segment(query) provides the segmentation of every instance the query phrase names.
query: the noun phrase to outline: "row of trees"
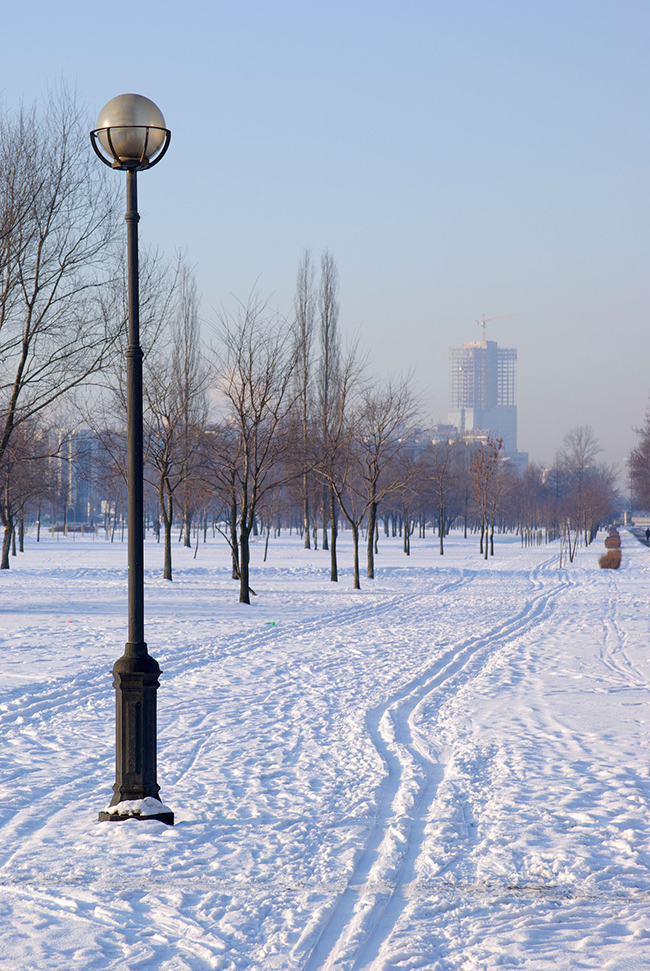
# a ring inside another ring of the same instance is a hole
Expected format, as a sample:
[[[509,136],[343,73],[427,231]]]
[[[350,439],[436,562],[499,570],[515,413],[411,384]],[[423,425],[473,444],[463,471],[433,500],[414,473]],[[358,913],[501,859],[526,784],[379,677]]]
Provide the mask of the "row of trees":
[[[485,442],[471,448],[460,440],[424,444],[414,437],[387,471],[382,499],[377,506],[374,531],[367,514],[358,524],[368,543],[367,576],[373,576],[376,547],[382,533],[403,536],[404,552],[409,554],[411,536],[416,529],[421,538],[431,527],[437,529],[440,554],[444,554],[446,537],[453,524],[476,536],[482,556],[494,554],[494,530],[516,530],[525,546],[560,537],[567,559],[573,558],[577,544],[591,542],[599,525],[609,521],[618,504],[609,470],[598,467],[574,469],[575,455],[565,455],[548,471],[531,464],[521,476],[515,475],[500,458],[499,442]],[[200,436],[192,430],[190,448],[196,442],[192,463],[183,462],[189,448],[177,449],[183,461],[176,467],[172,449],[164,448],[173,461],[158,462],[158,451],[150,455],[146,471],[149,486],[147,499],[150,523],[161,518],[166,550],[165,573],[171,579],[171,528],[175,520],[179,538],[189,547],[192,529],[200,524],[205,537],[209,524],[223,532],[233,551],[233,576],[240,577],[239,471],[232,435],[224,436],[224,428],[210,424]],[[256,506],[250,532],[269,534],[287,526],[305,538],[299,461],[294,439],[284,435],[285,455],[275,455],[277,465]],[[40,519],[40,507],[65,510],[70,501],[67,465],[58,457],[55,462],[26,461],[23,469],[31,474],[13,476],[13,501],[18,525],[24,516]],[[125,482],[114,456],[120,452],[124,436],[105,433],[99,454],[94,440],[92,474],[94,492],[107,498],[105,522],[114,529],[125,508]],[[79,474],[91,471],[85,449],[91,440],[86,435],[69,460],[80,465]],[[311,530],[320,533],[320,485],[316,473],[310,499],[317,514]],[[165,497],[160,487],[166,477],[171,496],[178,497],[173,518]],[[577,429],[567,438],[581,437],[587,430]],[[335,506],[337,522],[346,516]],[[366,507],[370,493],[359,494]],[[104,442],[110,442],[110,452],[105,451]]]
[[[239,580],[241,601],[250,599],[250,533],[270,529],[287,522],[298,524],[306,548],[321,542],[330,552],[331,579],[339,578],[336,541],[340,519],[348,524],[353,538],[355,587],[360,585],[360,538],[366,534],[366,575],[373,578],[380,523],[402,534],[406,554],[415,528],[422,535],[432,523],[437,527],[441,555],[448,530],[456,523],[478,534],[481,554],[494,554],[494,529],[517,528],[525,544],[535,541],[543,529],[546,539],[560,536],[568,559],[573,559],[579,541],[590,542],[598,526],[610,520],[617,501],[612,470],[597,464],[598,446],[589,428],[571,431],[550,471],[531,465],[520,478],[502,455],[501,441],[489,439],[475,444],[456,439],[433,442],[412,427],[416,406],[406,381],[372,382],[355,349],[343,352],[337,340],[329,349],[336,363],[324,381],[322,337],[332,335],[322,324],[322,309],[313,315],[320,324],[306,370],[303,329],[296,319],[285,321],[254,299],[219,320],[211,353],[201,348],[196,290],[190,273],[181,261],[167,276],[166,288],[156,275],[157,310],[151,319],[153,338],[147,345],[145,429],[146,475],[151,494],[156,496],[165,547],[164,576],[172,579],[172,526],[180,521],[187,546],[196,518],[215,522],[231,547],[233,576]],[[102,494],[117,497],[124,488],[124,431],[121,421],[109,422],[109,414],[124,415],[121,368],[106,371],[102,409],[95,399],[96,437],[101,443]],[[14,511],[36,500],[38,480],[12,472]],[[331,256],[324,253],[322,275],[336,272]],[[57,449],[40,445],[41,454],[52,454]],[[298,275],[304,279],[305,255]],[[34,458],[24,468],[37,468]],[[50,483],[61,491],[53,474]]]

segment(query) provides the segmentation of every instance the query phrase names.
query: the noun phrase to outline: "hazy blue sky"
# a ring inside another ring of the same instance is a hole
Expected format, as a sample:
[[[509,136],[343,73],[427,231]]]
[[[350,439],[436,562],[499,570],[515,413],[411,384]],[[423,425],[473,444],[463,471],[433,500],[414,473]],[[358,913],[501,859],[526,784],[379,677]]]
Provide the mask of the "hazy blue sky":
[[[333,251],[341,274],[341,326],[347,334],[358,331],[378,374],[414,368],[431,420],[445,420],[449,402],[448,347],[479,337],[474,321],[482,315],[519,314],[489,326],[488,336],[518,349],[519,447],[548,462],[568,428],[591,423],[610,461],[622,462],[647,409],[650,386],[650,97],[650,2],[646,0],[440,0],[214,0],[210,2],[25,2],[5,8],[0,46],[0,92],[9,107],[34,99],[61,77],[74,85],[94,116],[108,99],[127,90],[146,94],[159,104],[174,135],[165,162],[140,178],[141,237],[170,254],[183,247],[196,268],[206,319],[232,294],[244,298],[255,284],[282,309],[291,306],[297,264],[304,246]]]

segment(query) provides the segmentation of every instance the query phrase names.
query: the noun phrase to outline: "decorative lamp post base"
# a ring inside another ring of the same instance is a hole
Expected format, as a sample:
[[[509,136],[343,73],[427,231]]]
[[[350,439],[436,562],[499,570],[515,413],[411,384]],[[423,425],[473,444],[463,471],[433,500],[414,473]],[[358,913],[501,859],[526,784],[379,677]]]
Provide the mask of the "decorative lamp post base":
[[[160,801],[156,773],[157,754],[156,737],[157,710],[156,697],[161,672],[157,661],[147,653],[147,643],[127,643],[125,653],[114,665],[113,672],[116,697],[116,780],[113,788],[114,796],[106,810],[99,813],[99,821],[118,821],[131,818],[143,820],[154,819],[170,825],[174,825],[174,813]]]
[[[150,797],[140,800],[126,800],[113,806],[109,806],[105,811],[99,813],[99,821],[121,821],[129,819],[146,820],[154,820],[162,822],[168,825],[174,825],[174,813],[157,799]]]

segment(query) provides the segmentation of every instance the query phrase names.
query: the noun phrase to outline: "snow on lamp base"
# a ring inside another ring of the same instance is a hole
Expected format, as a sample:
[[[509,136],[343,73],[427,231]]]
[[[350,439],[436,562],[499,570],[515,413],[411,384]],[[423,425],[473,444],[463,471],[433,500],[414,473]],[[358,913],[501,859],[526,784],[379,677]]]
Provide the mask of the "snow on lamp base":
[[[174,815],[172,811],[156,798],[146,796],[144,799],[128,800],[107,807],[104,811],[99,813],[99,821],[122,821],[127,819],[154,820],[160,821],[168,825],[174,825]]]

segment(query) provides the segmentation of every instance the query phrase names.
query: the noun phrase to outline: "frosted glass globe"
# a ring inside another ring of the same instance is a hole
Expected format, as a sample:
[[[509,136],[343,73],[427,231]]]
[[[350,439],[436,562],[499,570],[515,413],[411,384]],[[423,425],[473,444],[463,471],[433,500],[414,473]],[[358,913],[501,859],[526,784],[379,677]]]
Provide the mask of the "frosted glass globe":
[[[161,147],[165,139],[165,132],[161,130],[166,128],[164,117],[154,102],[144,96],[136,94],[123,94],[110,100],[100,111],[97,122],[97,137],[102,147],[109,156],[114,156],[121,162],[138,161],[142,159],[148,162]],[[102,129],[110,129],[110,143],[108,136]]]

